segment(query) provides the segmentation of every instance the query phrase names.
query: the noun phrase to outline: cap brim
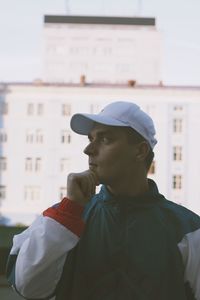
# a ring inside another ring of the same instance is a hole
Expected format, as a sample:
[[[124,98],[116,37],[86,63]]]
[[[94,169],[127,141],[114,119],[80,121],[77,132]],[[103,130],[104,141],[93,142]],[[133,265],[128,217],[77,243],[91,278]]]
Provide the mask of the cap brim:
[[[72,130],[77,133],[80,134],[84,135],[88,135],[94,126],[95,123],[98,123],[110,126],[122,126],[127,127],[127,125],[123,123],[122,122],[107,116],[90,114],[76,114],[72,116],[70,124]]]

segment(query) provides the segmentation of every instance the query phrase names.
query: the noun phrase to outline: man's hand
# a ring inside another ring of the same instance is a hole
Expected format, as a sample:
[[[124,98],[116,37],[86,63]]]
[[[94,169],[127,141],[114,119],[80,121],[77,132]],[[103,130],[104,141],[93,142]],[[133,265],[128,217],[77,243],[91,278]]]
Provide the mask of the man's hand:
[[[97,186],[99,185],[99,181],[95,173],[89,170],[79,173],[72,173],[68,175],[67,184],[67,196],[70,200],[75,201],[82,205],[85,205],[95,193],[96,187]]]

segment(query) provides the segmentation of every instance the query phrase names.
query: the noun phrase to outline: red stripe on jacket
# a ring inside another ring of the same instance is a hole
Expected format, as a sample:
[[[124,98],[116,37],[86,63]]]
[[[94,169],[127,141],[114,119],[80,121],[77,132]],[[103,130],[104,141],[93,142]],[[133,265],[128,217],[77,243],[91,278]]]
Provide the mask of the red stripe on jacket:
[[[84,221],[82,219],[82,215],[84,208],[83,206],[67,198],[63,198],[63,199],[59,204],[58,206],[51,207],[44,211],[43,215],[51,218],[55,220],[64,226],[75,234],[80,237],[84,229],[85,225]]]

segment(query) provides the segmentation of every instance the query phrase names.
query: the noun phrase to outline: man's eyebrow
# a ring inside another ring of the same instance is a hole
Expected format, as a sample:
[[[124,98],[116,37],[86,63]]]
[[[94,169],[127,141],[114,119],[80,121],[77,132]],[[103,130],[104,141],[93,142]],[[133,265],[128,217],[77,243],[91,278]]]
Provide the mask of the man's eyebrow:
[[[109,129],[107,130],[100,130],[94,133],[98,136],[102,136],[109,135],[113,134],[113,131]],[[88,136],[89,139],[93,138],[92,137],[92,133],[89,133]]]

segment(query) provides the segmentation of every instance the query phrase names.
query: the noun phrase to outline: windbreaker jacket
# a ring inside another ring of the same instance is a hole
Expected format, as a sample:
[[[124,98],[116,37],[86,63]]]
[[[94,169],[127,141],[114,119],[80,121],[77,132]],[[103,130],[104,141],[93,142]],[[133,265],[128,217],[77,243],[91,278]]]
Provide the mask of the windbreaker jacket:
[[[8,278],[18,293],[27,299],[85,300],[196,300],[200,300],[200,217],[183,207],[165,199],[159,192],[154,182],[149,180],[150,191],[145,195],[127,198],[121,197],[114,197],[110,195],[105,186],[102,186],[100,193],[94,196],[83,212],[82,207],[75,203],[65,198],[60,204],[48,209],[24,232],[14,237],[13,244],[8,264]]]

